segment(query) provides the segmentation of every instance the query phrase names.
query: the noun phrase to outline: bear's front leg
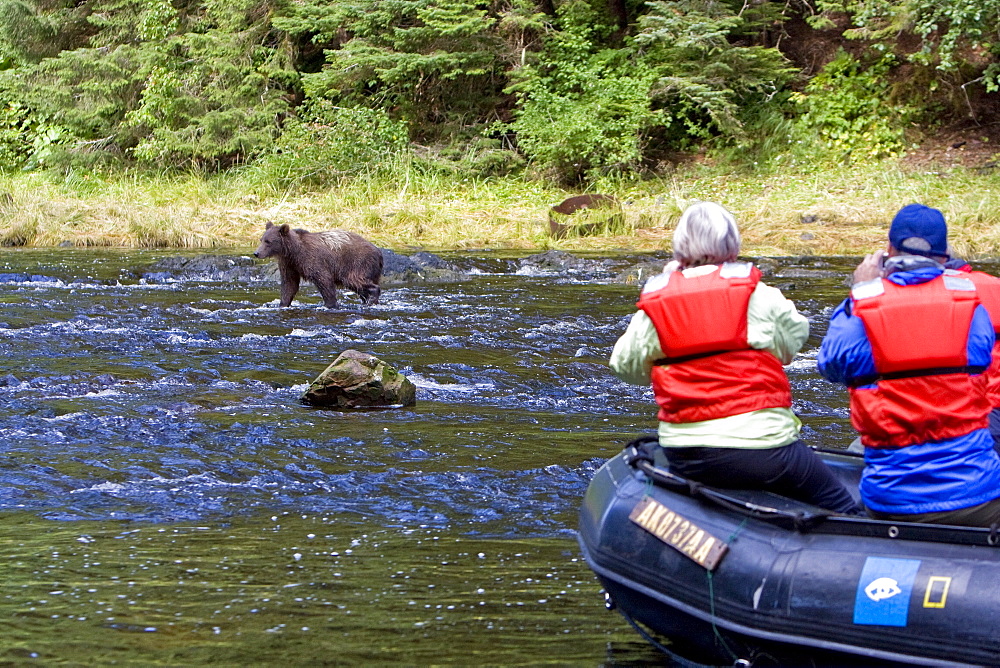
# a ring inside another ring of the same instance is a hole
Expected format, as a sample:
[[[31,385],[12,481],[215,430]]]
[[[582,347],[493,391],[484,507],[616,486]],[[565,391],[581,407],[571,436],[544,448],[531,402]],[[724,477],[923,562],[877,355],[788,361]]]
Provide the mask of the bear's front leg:
[[[288,307],[299,290],[300,282],[300,276],[288,274],[282,275],[280,294],[280,307]]]

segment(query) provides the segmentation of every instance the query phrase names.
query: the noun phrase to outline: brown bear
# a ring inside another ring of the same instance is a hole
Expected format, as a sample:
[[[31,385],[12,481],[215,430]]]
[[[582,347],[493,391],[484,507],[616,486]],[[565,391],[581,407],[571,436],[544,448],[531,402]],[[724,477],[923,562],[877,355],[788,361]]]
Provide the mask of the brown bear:
[[[336,230],[314,233],[301,229],[292,229],[286,224],[276,226],[268,222],[259,246],[253,254],[257,258],[276,257],[281,278],[280,307],[288,306],[296,295],[303,278],[313,283],[321,294],[327,308],[337,308],[337,286],[353,290],[365,305],[377,304],[381,290],[379,286],[383,268],[383,258],[381,250],[360,235],[344,230]]]
[[[568,198],[558,205],[551,208],[549,212],[549,220],[550,236],[559,239],[564,238],[571,232],[578,236],[608,232],[623,224],[624,216],[621,205],[613,195],[585,194]],[[583,214],[594,211],[592,217],[582,216],[585,222],[577,223],[572,222],[572,214]]]

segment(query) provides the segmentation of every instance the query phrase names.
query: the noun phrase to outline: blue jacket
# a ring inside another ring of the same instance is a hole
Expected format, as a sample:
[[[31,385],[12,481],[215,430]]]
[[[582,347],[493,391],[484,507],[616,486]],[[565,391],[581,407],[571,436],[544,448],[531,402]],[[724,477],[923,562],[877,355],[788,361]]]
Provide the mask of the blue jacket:
[[[875,511],[898,514],[913,514],[956,510],[984,503],[1000,496],[1000,459],[993,448],[993,440],[987,429],[972,429],[968,434],[945,440],[915,444],[899,448],[865,448],[866,467],[862,477],[860,492],[865,504]],[[871,346],[861,319],[848,313],[848,299],[832,313],[827,334],[822,343],[818,359],[819,372],[829,380],[847,385],[852,379],[876,375]],[[989,366],[994,339],[993,327],[986,309],[979,305],[973,317],[967,344],[969,366]],[[942,275],[941,267],[922,267],[918,269],[890,274],[887,279],[901,286],[923,283]]]

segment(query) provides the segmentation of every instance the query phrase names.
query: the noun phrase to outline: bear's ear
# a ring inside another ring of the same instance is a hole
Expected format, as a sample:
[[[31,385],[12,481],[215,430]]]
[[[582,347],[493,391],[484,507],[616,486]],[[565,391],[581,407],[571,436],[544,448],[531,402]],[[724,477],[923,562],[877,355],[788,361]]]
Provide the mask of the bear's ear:
[[[265,229],[270,229],[275,226],[271,223],[270,221],[267,221]]]
[[[279,233],[282,235],[288,235],[290,231],[290,228],[288,224],[282,224],[279,229]]]

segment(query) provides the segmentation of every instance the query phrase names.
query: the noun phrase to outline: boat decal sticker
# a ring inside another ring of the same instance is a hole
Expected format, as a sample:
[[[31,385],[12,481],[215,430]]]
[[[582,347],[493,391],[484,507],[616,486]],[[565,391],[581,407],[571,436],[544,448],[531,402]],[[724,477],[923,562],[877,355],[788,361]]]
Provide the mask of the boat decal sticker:
[[[687,518],[650,497],[644,497],[632,510],[628,518],[657,538],[708,570],[714,570],[728,549],[728,545],[724,542],[706,531]]]
[[[923,608],[944,608],[946,604],[949,589],[953,578],[946,576],[930,576],[927,583],[924,596],[923,603]]]
[[[858,581],[854,610],[854,624],[904,627],[907,625],[909,605],[915,579],[921,563],[921,560],[875,557],[868,557]]]
[[[865,594],[872,600],[877,602],[891,597],[901,593],[901,591],[896,580],[888,577],[881,577],[870,583],[865,589]]]

